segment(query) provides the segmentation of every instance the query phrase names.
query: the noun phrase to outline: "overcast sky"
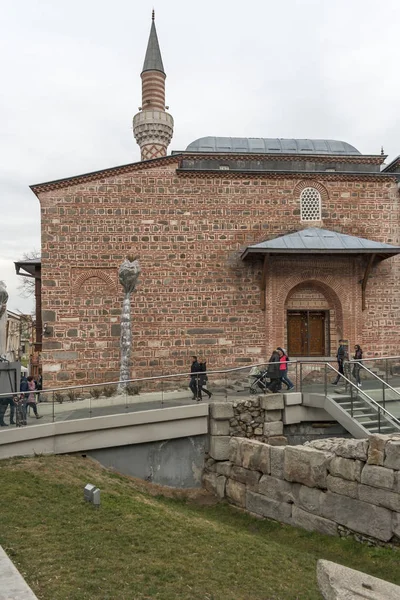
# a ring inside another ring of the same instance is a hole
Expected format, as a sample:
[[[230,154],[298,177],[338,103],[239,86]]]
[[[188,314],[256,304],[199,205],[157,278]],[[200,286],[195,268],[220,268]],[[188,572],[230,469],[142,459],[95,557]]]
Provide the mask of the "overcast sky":
[[[377,154],[382,144],[390,160],[400,154],[400,85],[398,72],[400,0],[280,0],[206,0],[196,3],[180,0],[112,0],[2,0],[0,29],[1,69],[0,112],[0,188],[1,210],[0,233],[0,277],[8,286],[10,310],[29,311],[32,303],[19,297],[13,263],[26,252],[40,248],[40,205],[28,185],[137,161],[141,155],[132,134],[132,118],[141,102],[140,76],[150,28],[152,7],[156,9],[156,25],[166,73],[166,101],[175,120],[175,132],[169,150],[183,150],[194,139],[208,135],[262,137],[329,138],[344,140],[356,146],[362,153]]]

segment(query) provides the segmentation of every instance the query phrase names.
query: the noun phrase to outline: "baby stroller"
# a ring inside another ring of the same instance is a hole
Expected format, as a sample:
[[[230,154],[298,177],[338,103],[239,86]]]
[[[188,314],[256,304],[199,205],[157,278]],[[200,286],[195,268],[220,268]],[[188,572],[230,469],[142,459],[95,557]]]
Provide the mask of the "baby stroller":
[[[253,380],[250,386],[250,394],[265,393],[268,386],[270,382],[267,376],[267,370],[261,370],[257,367],[253,367],[250,372],[250,376]]]

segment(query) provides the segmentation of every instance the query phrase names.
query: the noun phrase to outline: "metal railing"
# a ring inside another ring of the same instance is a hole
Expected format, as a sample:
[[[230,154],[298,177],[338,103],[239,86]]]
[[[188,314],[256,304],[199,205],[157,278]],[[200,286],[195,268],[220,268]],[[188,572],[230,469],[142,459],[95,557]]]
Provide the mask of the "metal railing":
[[[137,404],[148,404],[152,402],[155,407],[158,401],[161,406],[170,406],[173,401],[178,401],[182,405],[190,403],[189,388],[190,378],[194,376],[198,379],[205,373],[195,373],[185,372],[183,373],[134,378],[127,381],[110,381],[52,388],[32,391],[0,394],[0,407],[3,399],[7,399],[13,396],[26,396],[33,393],[38,400],[36,404],[40,412],[45,412],[45,416],[53,422],[64,417],[68,419],[67,406],[72,411],[79,410],[83,413],[81,418],[91,417],[114,406],[123,406],[126,411],[133,410]],[[207,375],[210,382],[209,389],[216,398],[227,400],[231,395],[249,388],[251,379],[250,371],[256,367],[261,370],[268,368],[269,362],[261,362],[239,367],[235,367],[227,369],[207,370]],[[300,392],[309,391],[310,385],[306,379],[311,372],[323,370],[322,377],[311,385],[328,394],[328,368],[333,372],[338,373],[329,361],[315,361],[311,360],[292,360],[287,363],[289,376],[295,385],[295,389]],[[381,360],[398,360],[400,365],[400,357],[388,357]],[[365,367],[373,376],[383,382],[378,376]],[[387,384],[390,389],[397,393],[395,389]],[[350,379],[344,378],[352,386]]]
[[[355,416],[354,414],[355,410],[354,403],[359,401],[361,397],[364,402],[377,413],[378,423],[378,432],[380,433],[382,427],[382,423],[386,420],[396,429],[400,432],[400,420],[392,414],[376,401],[368,394],[357,386],[357,385],[344,375],[340,374],[338,370],[333,367],[327,362],[325,366],[326,373],[327,373],[329,369],[345,381],[346,385],[350,386],[350,411],[350,415],[354,420]],[[328,377],[326,375],[325,380],[325,396],[328,396],[327,381]],[[357,421],[362,427],[364,424]],[[334,399],[330,393],[330,398],[334,400]],[[362,413],[358,416],[363,417]],[[340,406],[340,402],[336,404]],[[369,430],[364,427],[367,432]]]

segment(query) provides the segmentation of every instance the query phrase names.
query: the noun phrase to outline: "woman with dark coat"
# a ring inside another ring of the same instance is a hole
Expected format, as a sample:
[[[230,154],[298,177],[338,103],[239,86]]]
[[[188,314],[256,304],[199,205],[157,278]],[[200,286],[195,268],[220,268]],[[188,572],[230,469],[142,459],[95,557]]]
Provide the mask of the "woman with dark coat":
[[[360,362],[354,364],[352,374],[356,381],[357,386],[361,388],[362,386],[360,376],[360,371],[361,367],[360,364],[362,360],[363,354],[363,352],[360,346],[361,345],[356,344],[354,347],[355,353],[353,359]]]
[[[266,390],[269,393],[275,393],[281,390],[281,385],[280,357],[278,351],[274,350],[269,360],[267,372],[267,376],[270,380],[270,384],[268,386]]]

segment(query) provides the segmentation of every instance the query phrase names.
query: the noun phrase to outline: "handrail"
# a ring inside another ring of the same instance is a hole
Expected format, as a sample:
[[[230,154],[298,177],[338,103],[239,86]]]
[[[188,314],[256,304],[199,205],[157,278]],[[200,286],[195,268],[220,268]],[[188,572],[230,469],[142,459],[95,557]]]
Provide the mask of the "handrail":
[[[386,357],[366,357],[361,360],[366,360],[370,361],[372,360],[376,361],[381,360],[389,360],[398,359],[400,362],[400,356],[390,356]],[[355,362],[357,361],[351,360],[347,361],[350,362]]]
[[[373,406],[379,411],[383,411],[388,416],[389,420],[394,421],[400,428],[400,420],[389,412],[389,411],[379,404],[364,391],[359,388],[350,380],[345,376],[339,373],[340,372],[327,363],[325,363],[328,367],[338,375],[352,386],[356,390],[358,394],[361,394],[366,397]]]
[[[65,392],[69,390],[79,389],[79,390],[83,389],[108,386],[113,385],[123,385],[147,381],[162,380],[204,375],[205,372],[189,372],[185,373],[172,374],[138,378],[122,381],[113,381],[89,384],[86,384],[47,389],[19,392],[21,391],[2,393],[1,392],[0,397],[9,397],[14,395],[34,393],[50,393],[60,391]],[[205,371],[207,375],[222,374],[234,372],[249,369],[256,367],[264,366],[276,363],[270,362],[263,362],[240,367],[236,367],[228,369],[210,371],[210,370]],[[300,361],[287,361],[287,364],[296,364]]]
[[[361,368],[362,368],[369,372],[374,378],[379,380],[382,383],[393,391],[398,395],[400,396],[400,392],[394,388],[387,382],[374,373],[363,364],[358,361],[347,361],[353,363],[351,364],[358,363],[360,367]]]

